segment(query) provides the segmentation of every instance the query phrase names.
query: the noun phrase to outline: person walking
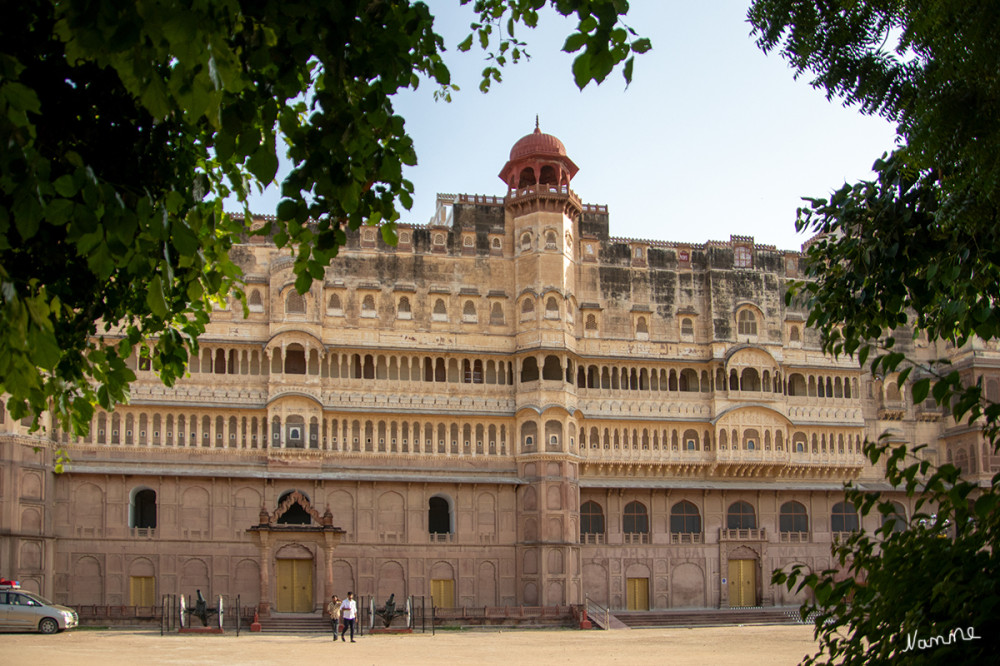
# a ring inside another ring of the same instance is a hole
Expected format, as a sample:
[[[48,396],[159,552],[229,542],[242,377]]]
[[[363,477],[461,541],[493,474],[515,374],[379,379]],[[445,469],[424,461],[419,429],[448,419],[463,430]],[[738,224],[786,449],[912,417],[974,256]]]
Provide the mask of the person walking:
[[[336,640],[339,629],[340,631],[341,605],[341,601],[337,595],[333,595],[331,600],[327,606],[327,611],[330,617],[334,638]]]
[[[353,592],[349,591],[346,599],[341,602],[340,613],[343,620],[343,627],[341,631],[341,640],[345,641],[344,637],[350,627],[351,642],[355,642],[354,633],[355,622],[357,611],[357,604],[353,597]]]

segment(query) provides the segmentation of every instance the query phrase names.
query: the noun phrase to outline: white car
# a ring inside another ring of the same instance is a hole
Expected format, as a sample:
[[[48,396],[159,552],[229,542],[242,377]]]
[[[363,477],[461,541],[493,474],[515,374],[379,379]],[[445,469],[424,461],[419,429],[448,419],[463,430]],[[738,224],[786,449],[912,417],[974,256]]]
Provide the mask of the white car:
[[[18,586],[4,585],[0,587],[0,630],[31,631],[36,630],[44,634],[51,634],[78,626],[78,614],[71,608],[54,604],[37,594],[21,590]]]

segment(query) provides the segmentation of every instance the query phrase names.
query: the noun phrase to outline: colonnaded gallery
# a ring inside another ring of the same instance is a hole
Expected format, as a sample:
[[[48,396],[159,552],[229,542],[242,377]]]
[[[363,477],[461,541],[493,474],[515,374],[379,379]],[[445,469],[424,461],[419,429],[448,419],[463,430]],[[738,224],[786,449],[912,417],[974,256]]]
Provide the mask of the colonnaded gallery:
[[[250,238],[232,251],[245,273],[249,315],[236,303],[216,311],[187,377],[169,390],[140,362],[130,404],[95,417],[89,438],[74,442],[62,434],[31,435],[0,408],[0,575],[20,579],[24,587],[70,605],[154,605],[163,594],[227,595],[267,612],[317,612],[331,594],[432,596],[438,606],[566,605],[591,599],[617,610],[782,605],[799,601],[770,582],[770,571],[800,562],[813,570],[828,568],[832,539],[859,526],[859,517],[842,495],[845,479],[878,489],[881,477],[860,452],[866,436],[928,444],[933,461],[951,460],[984,480],[1000,467],[976,429],[958,426],[931,403],[913,407],[891,377],[873,380],[852,361],[824,356],[802,310],[784,305],[784,284],[799,275],[802,254],[756,244],[750,235],[698,244],[613,237],[606,206],[585,204],[570,187],[577,169],[560,140],[537,129],[515,143],[499,175],[507,187],[505,196],[442,195],[428,225],[400,225],[398,246],[387,246],[373,227],[348,236],[348,246],[305,296],[295,292],[291,257],[262,236]],[[949,355],[967,378],[985,377],[988,396],[997,397],[1000,353],[980,341],[959,350],[931,347],[917,339],[906,350],[929,356]],[[66,473],[53,474],[54,450],[64,445],[72,460]],[[913,509],[900,497],[899,513]]]

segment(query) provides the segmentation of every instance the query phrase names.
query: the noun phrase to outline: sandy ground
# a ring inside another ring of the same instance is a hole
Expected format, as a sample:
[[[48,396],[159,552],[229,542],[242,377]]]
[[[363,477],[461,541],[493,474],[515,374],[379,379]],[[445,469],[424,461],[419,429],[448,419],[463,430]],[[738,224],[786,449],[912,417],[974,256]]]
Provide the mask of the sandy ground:
[[[330,664],[335,661],[354,664],[505,664],[658,664],[712,666],[716,664],[730,666],[763,664],[774,666],[797,664],[804,655],[816,652],[810,625],[790,626],[746,626],[688,629],[653,629],[602,631],[555,630],[499,631],[451,631],[403,636],[359,636],[357,643],[333,642],[329,636],[289,636],[242,633],[237,638],[234,632],[223,636],[161,635],[157,632],[109,630],[70,631],[50,636],[31,634],[0,634],[0,664],[42,666],[50,664],[89,665],[208,664]]]

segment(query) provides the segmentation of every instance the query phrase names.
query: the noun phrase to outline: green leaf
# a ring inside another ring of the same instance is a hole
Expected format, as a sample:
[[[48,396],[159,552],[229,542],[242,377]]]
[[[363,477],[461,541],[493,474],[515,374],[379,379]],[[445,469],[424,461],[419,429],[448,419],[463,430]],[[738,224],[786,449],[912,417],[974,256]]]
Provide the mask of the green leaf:
[[[640,54],[648,52],[651,48],[651,41],[647,38],[641,38],[633,41],[630,45],[631,50],[635,52]]]
[[[70,219],[75,205],[71,200],[59,198],[51,200],[45,210],[45,219],[50,223],[57,226],[62,226]]]
[[[258,148],[250,158],[247,163],[247,169],[256,177],[258,181],[264,184],[269,184],[273,182],[279,165],[278,159],[275,153],[275,148],[273,143],[265,143]]]
[[[196,254],[199,247],[199,239],[192,229],[183,220],[176,220],[171,228],[171,238],[174,246],[182,256],[190,256]]]
[[[574,77],[574,81],[578,88],[582,90],[591,79],[590,58],[590,53],[586,51],[574,59],[572,69]]]
[[[153,314],[161,319],[165,319],[168,311],[161,278],[160,275],[155,275],[150,281],[147,289],[146,302]]]
[[[631,57],[626,60],[623,70],[623,76],[627,84],[631,83],[633,74],[634,59],[635,58]]]
[[[166,118],[170,111],[170,107],[169,94],[166,87],[161,79],[157,78],[152,78],[148,83],[142,95],[141,100],[142,103],[153,117],[159,119]]]
[[[930,378],[923,378],[914,382],[911,388],[911,392],[913,403],[916,404],[923,402],[926,398],[929,392],[931,382]]]
[[[78,190],[78,188],[74,179],[71,175],[66,174],[57,178],[53,185],[54,189],[61,197],[68,198],[72,198]]]
[[[396,233],[396,228],[395,223],[387,222],[382,224],[380,228],[383,240],[387,245],[395,247],[398,243],[398,236]]]
[[[568,36],[562,48],[563,52],[571,53],[576,51],[583,47],[587,42],[588,37],[585,33],[577,32]]]
[[[298,204],[293,200],[285,199],[278,204],[276,212],[279,220],[288,221],[296,219],[298,208]]]

